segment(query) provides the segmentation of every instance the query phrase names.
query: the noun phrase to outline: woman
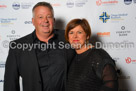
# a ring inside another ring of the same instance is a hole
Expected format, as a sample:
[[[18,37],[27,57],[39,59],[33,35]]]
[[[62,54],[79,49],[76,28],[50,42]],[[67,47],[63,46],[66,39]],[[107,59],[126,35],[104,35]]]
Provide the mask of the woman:
[[[71,21],[70,21],[66,27],[65,36],[66,40],[71,44],[72,48],[74,48],[77,54],[73,60],[69,68],[68,73],[67,86],[66,90],[69,91],[117,91],[118,89],[118,84],[114,61],[112,59],[109,55],[108,53],[101,49],[97,49],[93,46],[89,44],[89,40],[91,35],[91,29],[86,19],[75,19]]]

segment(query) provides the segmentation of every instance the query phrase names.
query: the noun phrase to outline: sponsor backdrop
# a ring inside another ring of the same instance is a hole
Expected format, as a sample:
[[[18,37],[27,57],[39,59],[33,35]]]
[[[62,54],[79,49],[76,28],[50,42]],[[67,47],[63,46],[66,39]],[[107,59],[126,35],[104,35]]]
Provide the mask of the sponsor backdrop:
[[[136,11],[135,13],[136,7],[136,0],[44,0],[48,2],[49,2],[53,5],[55,12],[56,23],[55,27],[61,29],[65,29],[66,24],[72,19],[77,18],[85,18],[89,21],[92,31],[92,35],[91,42],[98,48],[104,48],[112,57],[116,62],[117,66],[117,67],[120,71],[119,76],[119,91],[136,91],[136,40],[135,42],[136,36]],[[8,50],[9,42],[13,40],[17,39],[27,34],[31,33],[34,29],[31,19],[32,17],[32,11],[31,13],[32,8],[39,0],[0,0],[0,91],[3,91],[4,74],[5,66],[5,62],[8,54]]]

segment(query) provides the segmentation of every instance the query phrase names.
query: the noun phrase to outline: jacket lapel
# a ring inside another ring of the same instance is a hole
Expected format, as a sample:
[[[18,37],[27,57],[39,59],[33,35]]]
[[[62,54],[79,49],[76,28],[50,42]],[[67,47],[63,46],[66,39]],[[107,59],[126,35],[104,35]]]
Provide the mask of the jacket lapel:
[[[33,67],[31,68],[35,69],[35,74],[34,72],[35,75],[33,76],[40,78],[37,80],[41,82],[41,78],[39,68],[38,61],[36,55],[35,49],[33,47],[32,49],[28,51],[28,55],[32,64]],[[31,35],[27,37],[27,39],[28,43],[33,44],[33,34],[34,32],[30,34]],[[36,79],[35,78],[35,80],[36,80]]]

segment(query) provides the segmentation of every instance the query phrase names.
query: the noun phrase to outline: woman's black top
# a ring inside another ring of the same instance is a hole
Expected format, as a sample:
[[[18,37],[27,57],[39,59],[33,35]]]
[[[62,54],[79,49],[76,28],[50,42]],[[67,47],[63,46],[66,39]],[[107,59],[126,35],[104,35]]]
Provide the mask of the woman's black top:
[[[115,69],[115,65],[114,60],[110,57],[108,53],[101,49],[100,49],[93,48],[88,50],[83,53],[79,54],[76,55],[71,64],[68,71],[67,85],[66,90],[69,91],[118,91],[118,84],[117,73]]]

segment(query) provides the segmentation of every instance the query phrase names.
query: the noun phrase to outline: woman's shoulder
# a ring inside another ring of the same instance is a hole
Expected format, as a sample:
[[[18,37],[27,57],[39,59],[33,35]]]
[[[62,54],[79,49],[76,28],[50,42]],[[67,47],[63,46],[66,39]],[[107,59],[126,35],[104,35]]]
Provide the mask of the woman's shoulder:
[[[99,49],[93,48],[91,53],[91,57],[95,62],[100,63],[106,63],[104,64],[111,63],[115,63],[111,56],[110,56],[108,52],[107,52],[103,49]]]
[[[100,49],[94,48],[92,48],[92,54],[91,54],[94,58],[107,59],[111,58],[111,57],[108,52],[107,52],[103,49],[98,48]]]
[[[95,69],[95,70],[98,77],[101,78],[101,74],[104,68],[107,64],[109,65],[113,65],[111,66],[115,67],[115,62],[109,54],[103,49],[98,49],[94,48],[92,52],[93,68]]]

